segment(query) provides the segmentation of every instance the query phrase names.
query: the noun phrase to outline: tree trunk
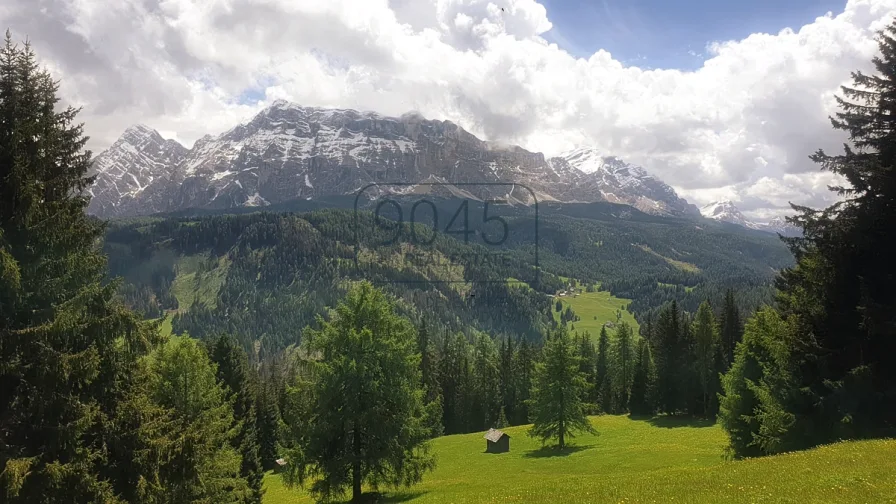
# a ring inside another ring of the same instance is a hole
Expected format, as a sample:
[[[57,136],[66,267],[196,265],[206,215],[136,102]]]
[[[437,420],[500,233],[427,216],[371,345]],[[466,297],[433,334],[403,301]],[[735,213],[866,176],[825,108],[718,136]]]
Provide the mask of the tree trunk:
[[[565,428],[563,424],[563,421],[561,419],[559,427],[559,448],[562,450],[564,447]]]
[[[361,478],[361,472],[360,449],[361,437],[359,429],[356,424],[353,434],[353,451],[352,476],[353,482],[352,497],[352,501],[356,503],[361,502],[362,495]]]

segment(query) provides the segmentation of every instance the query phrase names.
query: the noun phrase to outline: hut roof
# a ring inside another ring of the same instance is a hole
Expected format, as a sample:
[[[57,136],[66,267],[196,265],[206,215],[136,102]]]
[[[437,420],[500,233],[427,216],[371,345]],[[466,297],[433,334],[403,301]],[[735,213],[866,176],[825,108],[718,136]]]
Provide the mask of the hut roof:
[[[510,436],[503,432],[492,428],[484,435],[484,438],[492,442],[497,442],[501,437],[506,436],[509,438]]]

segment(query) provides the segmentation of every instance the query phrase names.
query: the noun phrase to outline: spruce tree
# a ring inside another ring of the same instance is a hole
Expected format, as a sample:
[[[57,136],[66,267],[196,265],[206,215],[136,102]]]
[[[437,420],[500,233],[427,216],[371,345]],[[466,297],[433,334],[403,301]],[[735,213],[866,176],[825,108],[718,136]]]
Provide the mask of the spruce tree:
[[[512,339],[504,337],[501,342],[499,370],[500,376],[500,392],[502,408],[505,412],[509,411],[508,418],[513,418],[517,400],[517,393],[515,385],[516,377],[514,371],[514,360],[515,346]]]
[[[273,469],[279,456],[281,414],[277,399],[277,395],[271,383],[266,380],[261,384],[258,397],[256,421],[259,447],[259,456],[263,470]]]
[[[561,327],[546,342],[544,348],[544,361],[536,364],[535,368],[531,398],[529,404],[533,426],[527,433],[532,437],[540,439],[543,444],[552,439],[557,439],[559,449],[566,447],[566,441],[578,432],[596,433],[585,414],[583,400],[587,385],[584,375],[579,371],[579,358],[566,330]]]
[[[240,473],[247,481],[252,493],[250,501],[260,504],[262,497],[262,482],[264,474],[261,462],[258,436],[256,407],[258,402],[257,383],[249,365],[248,356],[233,337],[221,334],[213,344],[210,354],[211,359],[217,366],[217,379],[225,388],[228,401],[232,404],[238,434],[233,438],[232,446],[240,452],[242,459]]]
[[[117,419],[128,396],[139,387],[138,359],[157,337],[156,329],[113,300],[117,283],[105,283],[106,260],[98,248],[104,225],[85,215],[91,153],[86,151],[82,125],[76,123],[77,109],[57,110],[57,83],[39,65],[30,45],[17,46],[7,31],[5,43],[0,50],[0,284],[0,471],[0,494],[10,503],[59,502],[116,502],[142,475],[124,472],[123,467],[137,467],[128,460],[114,460],[120,452],[108,449],[124,419]]]
[[[421,374],[421,384],[426,392],[427,402],[434,400],[439,393],[437,376],[437,368],[438,364],[436,356],[427,326],[426,320],[424,318],[418,331],[417,342],[418,351],[421,356],[421,362],[420,366]]]
[[[636,352],[636,358],[634,366],[634,375],[632,381],[631,393],[629,406],[631,414],[636,415],[652,415],[655,410],[652,400],[653,372],[653,368],[650,353],[650,344],[643,338],[638,340]]]
[[[618,328],[616,334],[614,354],[616,361],[616,379],[614,385],[615,391],[615,396],[618,398],[616,406],[619,411],[627,411],[629,407],[629,398],[634,371],[634,363],[633,332],[631,326],[626,322],[622,322]]]
[[[594,373],[594,368],[596,356],[596,350],[593,343],[590,338],[590,336],[587,332],[581,335],[577,333],[575,339],[580,359],[580,370],[586,377],[591,378]]]
[[[657,397],[659,409],[663,412],[671,414],[677,413],[684,405],[684,399],[682,387],[683,380],[686,376],[682,369],[682,346],[680,316],[676,301],[673,300],[670,304],[665,305],[660,312],[656,326],[652,349],[656,368],[657,382]]]
[[[689,313],[683,311],[681,315],[680,346],[680,353],[683,364],[680,369],[680,381],[683,400],[683,407],[689,415],[703,415],[702,398],[698,365],[696,340],[693,331],[692,319]]]
[[[729,367],[734,359],[736,345],[742,339],[742,329],[740,315],[735,300],[733,290],[727,289],[720,314],[718,319],[719,327],[718,331],[722,348],[722,352],[725,358]]]
[[[421,378],[421,384],[425,393],[424,397],[430,429],[433,437],[441,435],[444,431],[442,413],[443,403],[438,377],[438,362],[437,355],[428,330],[425,318],[418,330],[417,343],[418,351],[421,356],[420,364]]]
[[[724,393],[721,399],[719,420],[729,437],[729,454],[737,458],[772,454],[796,448],[809,438],[799,438],[813,434],[808,429],[795,432],[791,429],[797,425],[797,418],[787,407],[795,385],[793,379],[793,340],[794,324],[783,319],[775,310],[766,307],[757,312],[747,323],[744,339],[737,348],[735,361],[722,380]]]
[[[795,318],[799,326],[796,348],[800,362],[798,390],[811,396],[801,398],[792,410],[802,421],[793,426],[793,435],[810,433],[813,442],[896,431],[896,313],[896,292],[893,288],[896,267],[889,252],[896,249],[893,229],[896,224],[896,37],[896,21],[878,33],[879,54],[873,58],[874,73],[852,72],[853,85],[841,87],[842,96],[836,98],[840,110],[831,120],[834,128],[845,132],[849,138],[842,154],[832,156],[820,150],[810,157],[824,169],[845,179],[844,185],[832,188],[843,199],[822,211],[793,205],[798,214],[789,220],[803,229],[803,237],[785,239],[798,262],[795,267],[781,272],[778,304],[785,319]],[[821,404],[821,411],[811,406]]]
[[[708,302],[704,301],[699,307],[693,323],[692,333],[695,345],[695,364],[699,386],[699,409],[697,413],[704,416],[714,414],[714,403],[713,396],[719,389],[718,382],[719,378],[716,360],[717,353],[720,346],[715,319],[711,308]]]
[[[529,400],[532,386],[532,376],[534,369],[534,359],[532,345],[525,339],[521,341],[514,358],[514,365],[515,385],[517,401],[517,406],[515,410],[514,424],[522,424],[528,422],[529,417],[528,400]]]
[[[597,357],[595,368],[595,385],[596,401],[602,412],[609,412],[612,407],[612,393],[609,362],[610,345],[609,338],[605,327],[602,326],[598,342]]]
[[[501,406],[501,399],[499,385],[498,352],[493,341],[490,336],[484,333],[478,333],[476,337],[473,348],[474,355],[472,368],[474,395],[472,405],[474,413],[472,430],[486,429],[494,425],[500,412]]]
[[[150,354],[148,362],[151,372],[151,397],[157,403],[171,410],[177,436],[159,473],[165,483],[156,499],[164,495],[168,502],[208,502],[235,503],[251,502],[254,494],[247,481],[240,475],[241,455],[232,445],[238,433],[232,407],[222,386],[218,383],[215,366],[199,342],[186,336],[175,336]]]

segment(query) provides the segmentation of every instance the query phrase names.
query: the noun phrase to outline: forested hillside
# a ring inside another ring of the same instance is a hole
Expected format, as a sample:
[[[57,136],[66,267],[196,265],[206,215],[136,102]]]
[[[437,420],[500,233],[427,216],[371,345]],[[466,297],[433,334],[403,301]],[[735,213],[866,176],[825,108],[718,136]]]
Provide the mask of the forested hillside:
[[[415,237],[406,221],[402,233],[393,232],[395,222],[377,218],[370,210],[327,209],[298,213],[261,213],[158,218],[113,222],[106,236],[105,251],[109,254],[111,275],[124,277],[120,292],[127,302],[151,318],[170,317],[175,332],[186,332],[200,338],[221,332],[239,334],[247,351],[261,358],[298,341],[301,329],[341,297],[350,281],[368,279],[400,297],[403,313],[417,322],[425,312],[434,332],[474,330],[536,341],[553,320],[551,295],[567,287],[568,279],[607,290],[617,297],[632,300],[629,308],[641,321],[669,300],[676,299],[684,310],[693,312],[704,299],[721,299],[725,289],[736,287],[741,310],[748,311],[771,299],[771,281],[775,271],[790,264],[791,256],[776,238],[762,233],[736,232],[724,226],[705,227],[688,220],[659,218],[607,204],[556,207],[542,206],[536,222],[532,208],[504,208],[496,214],[508,222],[507,240],[495,248],[474,239],[490,232],[468,220],[470,238],[433,231],[418,223]],[[456,200],[435,200],[441,215],[449,215],[464,203]],[[479,209],[474,203],[468,211],[474,217]],[[405,210],[416,200],[402,201]],[[394,243],[382,244],[398,233]]]

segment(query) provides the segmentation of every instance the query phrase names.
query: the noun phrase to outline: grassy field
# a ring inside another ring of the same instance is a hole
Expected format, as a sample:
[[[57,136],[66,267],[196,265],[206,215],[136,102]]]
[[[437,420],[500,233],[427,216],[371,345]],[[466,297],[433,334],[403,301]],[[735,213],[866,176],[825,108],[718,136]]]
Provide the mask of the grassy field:
[[[220,258],[213,265],[208,265],[208,257],[202,253],[198,255],[184,256],[177,263],[177,275],[171,285],[171,291],[178,301],[179,309],[186,309],[196,301],[203,303],[212,308],[215,306],[217,295],[225,279],[229,265],[226,258]],[[202,265],[206,266],[203,272]]]
[[[160,325],[159,330],[162,335],[166,337],[171,336],[173,331],[172,322],[172,313],[167,313],[163,318]]]
[[[841,443],[803,452],[743,461],[725,461],[722,456],[725,437],[719,426],[666,418],[634,420],[624,416],[604,416],[591,418],[599,434],[575,437],[573,447],[560,453],[553,449],[541,449],[539,443],[525,435],[526,426],[505,429],[512,436],[510,453],[486,454],[483,433],[442,437],[432,442],[439,466],[421,484],[393,493],[386,502],[441,503],[627,503],[747,504],[752,503],[837,504],[875,504],[896,503],[896,440],[885,440]],[[287,489],[276,474],[268,474],[265,480],[266,488],[265,504],[293,504],[314,502],[299,489]]]
[[[575,330],[581,333],[585,331],[590,332],[595,342],[599,335],[601,328],[606,321],[616,323],[616,314],[617,310],[621,311],[623,321],[628,322],[633,328],[634,334],[637,335],[639,326],[633,315],[622,308],[630,303],[630,300],[617,298],[605,291],[599,291],[590,293],[585,292],[579,293],[576,297],[566,296],[554,299],[554,303],[560,298],[564,311],[568,305],[582,319],[571,324],[575,326]],[[559,316],[559,312],[553,311],[555,318]],[[608,332],[612,335],[616,332],[612,330]]]
[[[700,269],[696,265],[689,263],[664,256],[656,252],[649,247],[641,245],[637,246],[646,252],[647,252],[666,261],[669,264],[674,267],[687,272],[699,273]]]

